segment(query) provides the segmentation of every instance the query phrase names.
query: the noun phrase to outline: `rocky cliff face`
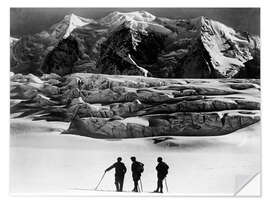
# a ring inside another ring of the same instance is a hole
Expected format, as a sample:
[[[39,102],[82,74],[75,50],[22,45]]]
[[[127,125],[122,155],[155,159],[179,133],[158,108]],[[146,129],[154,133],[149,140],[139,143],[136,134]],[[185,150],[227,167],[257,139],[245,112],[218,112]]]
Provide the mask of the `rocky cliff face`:
[[[251,77],[259,78],[260,71],[260,39],[245,32],[239,32],[216,21],[203,17],[188,20],[160,18],[144,11],[128,13],[114,12],[98,20],[87,19],[72,15],[67,16],[60,22],[54,25],[48,30],[35,35],[22,37],[12,48],[16,61],[11,67],[12,71],[18,73],[29,73],[52,72],[64,75],[73,72],[88,72],[114,74],[143,75],[147,74],[157,77],[202,78],[218,78]]]

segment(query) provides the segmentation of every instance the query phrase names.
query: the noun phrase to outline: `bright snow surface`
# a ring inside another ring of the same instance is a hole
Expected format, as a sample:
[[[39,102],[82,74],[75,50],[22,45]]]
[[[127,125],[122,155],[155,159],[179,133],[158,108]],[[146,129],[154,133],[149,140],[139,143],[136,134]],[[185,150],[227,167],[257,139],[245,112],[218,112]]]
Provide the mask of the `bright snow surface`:
[[[143,188],[146,195],[156,188],[156,158],[161,155],[170,167],[167,181],[169,188],[169,194],[186,195],[232,195],[253,176],[260,171],[260,122],[253,125],[224,136],[210,137],[177,137],[155,144],[152,138],[124,139],[96,139],[60,133],[68,127],[68,123],[39,121],[33,121],[21,119],[11,119],[10,178],[10,191],[17,194],[28,193],[40,194],[97,195],[109,194],[114,195],[120,195],[114,192],[114,170],[108,172],[98,189],[105,190],[105,192],[93,191],[106,168],[115,162],[117,157],[121,156],[128,169],[125,179],[124,190],[129,192],[133,186],[130,168],[131,163],[130,156],[136,156],[138,160],[145,164],[145,170],[142,176]],[[126,195],[132,193],[120,193]]]

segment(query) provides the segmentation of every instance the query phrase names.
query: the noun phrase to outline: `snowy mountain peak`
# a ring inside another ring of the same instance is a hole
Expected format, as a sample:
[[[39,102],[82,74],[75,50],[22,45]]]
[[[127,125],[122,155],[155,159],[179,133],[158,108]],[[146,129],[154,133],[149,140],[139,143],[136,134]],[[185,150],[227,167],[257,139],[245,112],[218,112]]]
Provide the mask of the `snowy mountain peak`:
[[[142,74],[147,75],[146,71],[149,71],[150,75],[161,77],[185,77],[194,78],[199,77],[208,78],[227,77],[225,78],[242,77],[259,77],[260,65],[260,39],[245,32],[238,31],[217,21],[201,16],[191,19],[172,19],[155,16],[145,11],[137,11],[124,13],[116,11],[98,20],[89,19],[77,16],[74,14],[67,15],[59,22],[52,26],[49,30],[38,33],[33,36],[24,37],[18,41],[12,50],[14,54],[14,64],[19,63],[23,63],[33,60],[33,56],[38,59],[37,67],[42,67],[42,72],[54,72],[60,75],[64,75],[72,71],[76,72],[84,70],[112,74]],[[28,67],[30,72],[33,70],[31,62]],[[67,40],[65,40],[72,32],[73,37]]]
[[[76,28],[81,27],[90,23],[95,22],[93,19],[89,19],[78,16],[72,13],[70,14],[65,16],[63,20],[62,20],[58,23],[52,26],[50,29],[52,33],[51,34],[57,38],[61,37],[66,38],[69,36],[72,31]]]
[[[254,41],[252,36],[247,33],[243,33],[237,32],[232,28],[223,24],[217,21],[209,19],[205,17],[201,17],[201,26],[200,30],[201,34],[201,39],[205,49],[207,50],[210,56],[212,65],[216,69],[221,73],[227,77],[234,77],[238,72],[241,67],[244,67],[244,63],[252,59],[253,59],[252,55],[250,50],[254,48]],[[234,69],[236,71],[230,71],[232,67],[239,67]]]
[[[79,23],[82,21],[83,22],[89,22],[93,21],[92,19],[84,18],[76,15],[72,13],[67,15],[65,17],[64,15],[64,20],[69,21],[70,24],[74,24]]]
[[[156,17],[148,12],[144,11],[137,11],[124,13],[116,11],[115,11],[100,19],[100,23],[101,23],[106,25],[117,26],[121,24],[126,21],[137,21],[150,22],[156,19]]]

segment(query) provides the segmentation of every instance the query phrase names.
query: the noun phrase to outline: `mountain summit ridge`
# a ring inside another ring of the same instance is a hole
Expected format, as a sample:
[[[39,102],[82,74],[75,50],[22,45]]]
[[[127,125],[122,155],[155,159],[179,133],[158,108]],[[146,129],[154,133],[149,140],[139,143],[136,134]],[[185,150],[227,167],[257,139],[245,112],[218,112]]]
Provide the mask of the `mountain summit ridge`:
[[[224,24],[206,17],[202,16],[190,19],[172,19],[155,16],[146,11],[122,12],[114,11],[102,18],[96,20],[84,18],[73,14],[66,15],[63,20],[51,26],[48,31],[43,32],[30,36],[23,37],[12,47],[14,56],[13,59],[17,59],[17,66],[11,67],[11,71],[18,72],[24,67],[22,72],[26,71],[28,66],[33,65],[33,61],[30,57],[39,58],[35,62],[37,70],[43,67],[43,72],[54,72],[61,75],[79,71],[115,74],[144,74],[139,70],[146,70],[151,76],[162,77],[213,78],[220,77],[230,78],[237,77],[259,77],[260,42],[259,37],[250,35],[249,33],[236,31],[232,28]],[[67,58],[73,58],[69,61]],[[249,65],[252,60],[252,66]],[[69,56],[73,53],[72,57]]]
[[[84,18],[71,13],[72,14],[65,15],[63,19],[59,22],[51,26],[50,29],[53,32],[50,34],[58,36],[56,38],[59,36],[63,37],[64,39],[68,37],[73,30],[79,27],[81,27],[90,23],[96,22],[92,19]]]
[[[116,26],[114,25],[118,26],[124,22],[125,21],[132,21],[130,20],[141,21],[150,22],[154,20],[157,17],[146,11],[140,10],[142,11],[125,12],[127,13],[115,11],[110,13],[104,17],[99,20],[100,23],[103,23],[109,25]]]

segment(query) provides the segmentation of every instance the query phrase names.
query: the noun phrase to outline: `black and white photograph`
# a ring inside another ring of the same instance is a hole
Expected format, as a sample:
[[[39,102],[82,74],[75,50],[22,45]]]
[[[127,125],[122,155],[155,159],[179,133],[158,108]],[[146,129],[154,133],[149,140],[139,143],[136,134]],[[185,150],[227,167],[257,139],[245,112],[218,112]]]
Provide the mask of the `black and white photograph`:
[[[233,197],[246,196],[259,197],[261,193],[261,71],[260,7],[232,7],[228,8],[198,7],[80,7],[75,8],[67,7],[10,7],[10,74],[9,78],[10,108],[9,184],[10,193],[16,195],[29,195],[124,196],[218,196]],[[246,189],[254,182],[253,189]]]

